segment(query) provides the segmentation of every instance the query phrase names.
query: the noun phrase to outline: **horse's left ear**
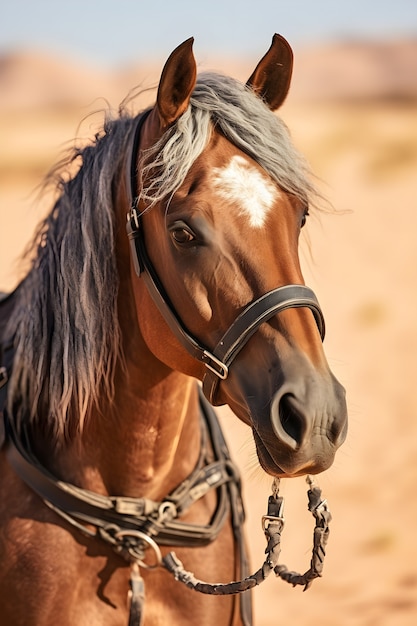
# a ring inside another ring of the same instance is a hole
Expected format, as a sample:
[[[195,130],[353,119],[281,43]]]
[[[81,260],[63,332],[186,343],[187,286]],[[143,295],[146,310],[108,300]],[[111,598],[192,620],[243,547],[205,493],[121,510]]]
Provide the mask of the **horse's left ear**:
[[[288,93],[291,80],[293,63],[293,55],[291,47],[288,43],[282,36],[275,34],[273,38],[271,46],[268,51],[258,64],[252,75],[246,83],[258,96],[262,98],[272,111],[277,110],[283,103]]]
[[[188,106],[191,95],[195,85],[197,72],[195,59],[192,50],[194,39],[190,38],[184,42],[173,51],[165,64],[160,79],[157,96],[157,107],[163,129],[172,124],[184,113]]]

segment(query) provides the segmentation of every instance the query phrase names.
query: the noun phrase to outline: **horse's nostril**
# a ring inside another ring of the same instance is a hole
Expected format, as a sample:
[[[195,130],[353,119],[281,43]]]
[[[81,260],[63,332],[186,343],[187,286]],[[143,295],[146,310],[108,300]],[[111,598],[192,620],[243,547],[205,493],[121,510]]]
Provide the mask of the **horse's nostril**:
[[[292,449],[297,450],[302,443],[305,433],[306,425],[302,415],[295,409],[292,399],[292,395],[288,393],[277,399],[273,404],[271,413],[272,423],[275,431],[279,439]]]
[[[301,441],[302,433],[302,426],[300,416],[295,412],[291,403],[290,394],[285,394],[282,398],[279,407],[279,418],[284,431],[293,439],[298,443]]]

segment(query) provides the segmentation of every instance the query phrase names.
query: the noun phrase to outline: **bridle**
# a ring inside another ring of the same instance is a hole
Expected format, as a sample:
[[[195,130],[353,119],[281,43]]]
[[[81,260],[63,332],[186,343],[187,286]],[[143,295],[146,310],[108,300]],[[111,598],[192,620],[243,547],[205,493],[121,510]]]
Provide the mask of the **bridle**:
[[[144,279],[150,295],[174,335],[191,356],[205,365],[206,371],[203,381],[203,392],[212,405],[218,405],[216,398],[219,382],[228,378],[231,365],[239,353],[261,325],[280,312],[292,308],[309,308],[313,314],[322,340],[325,335],[325,324],[323,314],[314,292],[305,285],[287,285],[275,288],[248,304],[226,331],[215,347],[211,349],[204,345],[188,331],[175,309],[146,251],[142,222],[142,212],[138,210],[138,195],[139,185],[137,164],[141,130],[151,110],[147,110],[138,120],[128,157],[127,184],[130,203],[130,209],[127,215],[127,234],[130,241],[131,252],[136,274]]]

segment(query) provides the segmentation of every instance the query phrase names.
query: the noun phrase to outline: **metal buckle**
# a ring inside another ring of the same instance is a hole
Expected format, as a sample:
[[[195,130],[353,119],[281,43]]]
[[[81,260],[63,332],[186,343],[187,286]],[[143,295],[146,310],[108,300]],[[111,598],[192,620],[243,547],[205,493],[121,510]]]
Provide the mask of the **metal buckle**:
[[[211,353],[206,350],[203,351],[203,356],[209,360],[204,361],[205,366],[217,376],[224,381],[228,376],[229,371],[227,365],[217,358]],[[211,364],[214,363],[220,369],[217,369]]]
[[[138,230],[139,230],[140,226],[139,219],[139,215],[137,209],[133,204],[131,208],[127,214],[127,220],[128,224],[130,222],[132,230]],[[134,229],[133,229],[132,225],[132,221],[133,221],[136,228]]]
[[[263,515],[262,518],[262,529],[264,532],[268,529],[269,525],[269,523],[275,523],[280,524],[280,530],[281,532],[285,524],[285,518],[280,516],[270,515]]]
[[[131,499],[120,497],[112,497],[111,499],[113,503],[114,508],[117,513],[124,515],[132,515],[139,516],[145,514],[145,499]]]

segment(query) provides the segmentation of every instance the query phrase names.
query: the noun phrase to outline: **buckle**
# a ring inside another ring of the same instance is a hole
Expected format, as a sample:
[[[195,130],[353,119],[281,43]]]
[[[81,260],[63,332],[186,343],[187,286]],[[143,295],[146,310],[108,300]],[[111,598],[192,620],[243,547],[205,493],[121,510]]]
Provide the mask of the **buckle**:
[[[128,230],[128,235],[129,233],[129,229],[130,227],[130,231],[134,233],[140,229],[140,219],[139,221],[140,216],[137,209],[135,205],[135,203],[134,202],[126,217],[127,218]]]
[[[225,380],[228,376],[229,371],[227,365],[217,358],[211,353],[204,349],[203,354],[203,359],[205,366],[219,378]]]
[[[285,522],[285,518],[280,516],[270,515],[263,515],[262,518],[262,529],[264,532],[268,531],[269,525],[272,524],[279,524],[280,528],[280,532],[281,532],[284,526]]]

